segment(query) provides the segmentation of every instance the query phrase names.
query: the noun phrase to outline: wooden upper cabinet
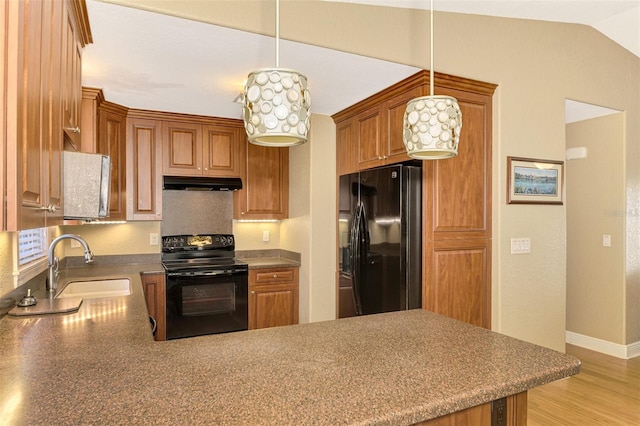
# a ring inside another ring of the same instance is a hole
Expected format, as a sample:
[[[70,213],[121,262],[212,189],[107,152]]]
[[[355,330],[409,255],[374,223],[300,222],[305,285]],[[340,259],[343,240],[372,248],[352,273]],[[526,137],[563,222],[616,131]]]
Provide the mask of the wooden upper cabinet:
[[[99,125],[99,134],[97,146],[97,152],[109,156],[111,164],[110,179],[109,220],[124,220],[126,216],[126,190],[127,186],[126,175],[126,109],[114,104],[106,102],[100,106],[98,111]]]
[[[383,159],[382,154],[382,147],[386,143],[383,119],[384,117],[379,106],[375,106],[358,115],[355,119],[356,136],[355,151],[356,162],[359,170],[370,168],[380,165]]]
[[[384,164],[390,164],[410,160],[405,148],[403,135],[404,133],[404,115],[406,108],[408,102],[413,99],[422,96],[424,91],[422,87],[418,86],[392,97],[385,102],[383,109],[385,116],[385,130],[387,133],[383,142],[385,142],[382,152]]]
[[[84,45],[80,31],[81,26],[79,20],[82,13],[76,6],[77,2],[71,1],[66,1],[66,13],[63,24],[62,43],[62,60],[63,74],[65,78],[62,83],[62,98],[63,128],[67,138],[75,147],[79,148],[80,144],[80,125],[82,94],[81,68],[82,60],[82,49]]]
[[[163,172],[166,175],[191,176],[201,176],[240,177],[241,162],[239,156],[241,149],[240,145],[243,141],[241,135],[245,132],[235,120],[228,120],[230,125],[218,124],[218,121],[225,122],[224,118],[215,121],[199,123],[184,121],[166,121],[163,125],[163,134],[164,144],[163,155],[164,159]]]
[[[354,155],[355,151],[353,147],[355,126],[353,121],[349,120],[338,125],[336,129],[337,133],[336,141],[337,145],[336,149],[337,153],[337,167],[339,176],[355,172],[357,169],[354,163]]]
[[[1,15],[4,22],[3,49],[3,81],[0,85],[5,103],[3,143],[6,148],[6,203],[5,230],[16,230],[62,224],[62,154],[65,117],[75,113],[76,124],[79,117],[79,100],[74,111],[64,101],[67,91],[72,89],[70,81],[74,80],[78,84],[74,93],[77,98],[80,94],[80,49],[92,40],[87,22],[78,23],[86,17],[86,7],[83,1],[46,2],[31,0],[6,2]],[[67,63],[67,26],[72,26],[77,47],[73,67]]]
[[[416,84],[401,82],[333,116],[337,128],[338,174],[345,174],[409,160],[403,141],[403,128],[404,114],[408,100],[423,95],[423,87],[420,83]]]
[[[243,189],[234,192],[234,219],[288,219],[289,205],[289,150],[285,147],[267,147],[250,144],[245,137],[243,156],[245,163],[243,173]]]
[[[127,186],[126,153],[126,118],[128,109],[124,107],[105,100],[101,89],[82,87],[82,126],[83,130],[81,134],[80,143],[77,147],[82,152],[103,154],[109,156],[111,164],[110,179],[109,216],[104,220],[124,220],[126,216],[126,194]],[[68,149],[76,148],[76,146],[67,145]]]
[[[126,168],[127,172],[127,185],[126,220],[162,220],[162,121],[129,116],[127,120]]]
[[[211,176],[220,176],[239,177],[241,162],[239,156],[240,152],[239,145],[243,142],[244,128],[207,125],[203,125],[203,147],[202,151],[203,161],[203,174]]]
[[[198,124],[194,124],[185,122],[163,122],[163,135],[164,145],[163,154],[164,162],[163,173],[166,175],[178,175],[182,176],[195,175],[202,175],[202,126]]]

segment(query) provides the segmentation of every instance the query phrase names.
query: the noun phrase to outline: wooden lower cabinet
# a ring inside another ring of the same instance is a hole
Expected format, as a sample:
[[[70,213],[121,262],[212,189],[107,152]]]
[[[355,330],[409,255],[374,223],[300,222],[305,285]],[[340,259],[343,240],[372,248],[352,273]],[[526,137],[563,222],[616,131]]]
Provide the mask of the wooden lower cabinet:
[[[166,340],[166,283],[164,274],[141,274],[141,279],[145,298],[149,314],[156,322],[157,326],[155,337],[155,340],[160,341]]]
[[[430,420],[418,423],[419,426],[465,426],[469,425],[482,426],[502,425],[507,426],[527,426],[527,391],[515,395],[511,395],[501,400],[490,402],[456,412]]]
[[[285,268],[250,269],[249,274],[249,329],[256,329],[297,324],[299,316],[298,310],[299,306],[299,267]]]

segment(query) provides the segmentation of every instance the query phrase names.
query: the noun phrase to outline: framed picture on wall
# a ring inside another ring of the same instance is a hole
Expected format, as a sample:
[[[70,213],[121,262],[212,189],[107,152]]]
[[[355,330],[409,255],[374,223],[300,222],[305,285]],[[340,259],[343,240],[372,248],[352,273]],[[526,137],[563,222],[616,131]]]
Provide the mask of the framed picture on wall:
[[[507,204],[550,204],[563,205],[564,161],[543,160],[527,158],[513,157],[508,156],[507,159]]]

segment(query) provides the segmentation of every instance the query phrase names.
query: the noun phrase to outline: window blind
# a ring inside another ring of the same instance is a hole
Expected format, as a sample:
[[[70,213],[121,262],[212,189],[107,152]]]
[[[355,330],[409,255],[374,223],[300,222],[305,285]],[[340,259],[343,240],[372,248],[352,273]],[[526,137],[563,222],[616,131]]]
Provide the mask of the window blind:
[[[36,228],[27,230],[19,231],[19,239],[18,243],[19,247],[18,264],[21,266],[46,256],[47,254],[47,228]]]

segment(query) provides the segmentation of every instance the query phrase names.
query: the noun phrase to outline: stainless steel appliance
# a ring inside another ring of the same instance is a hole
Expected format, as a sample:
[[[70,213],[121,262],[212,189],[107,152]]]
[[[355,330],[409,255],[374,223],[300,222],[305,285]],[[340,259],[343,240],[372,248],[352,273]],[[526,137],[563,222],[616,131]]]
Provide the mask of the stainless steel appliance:
[[[64,151],[63,156],[63,191],[64,196],[63,211],[64,218],[75,219],[95,219],[107,217],[109,213],[110,175],[110,156],[98,154]]]
[[[235,259],[235,243],[233,235],[223,234],[208,234],[204,235],[178,235],[162,237],[162,262],[166,272],[166,338],[172,339],[244,330],[248,330],[248,265]]]
[[[339,198],[339,242],[340,264],[339,317],[353,316],[417,308],[421,306],[421,167],[395,165],[366,171],[340,177]]]

